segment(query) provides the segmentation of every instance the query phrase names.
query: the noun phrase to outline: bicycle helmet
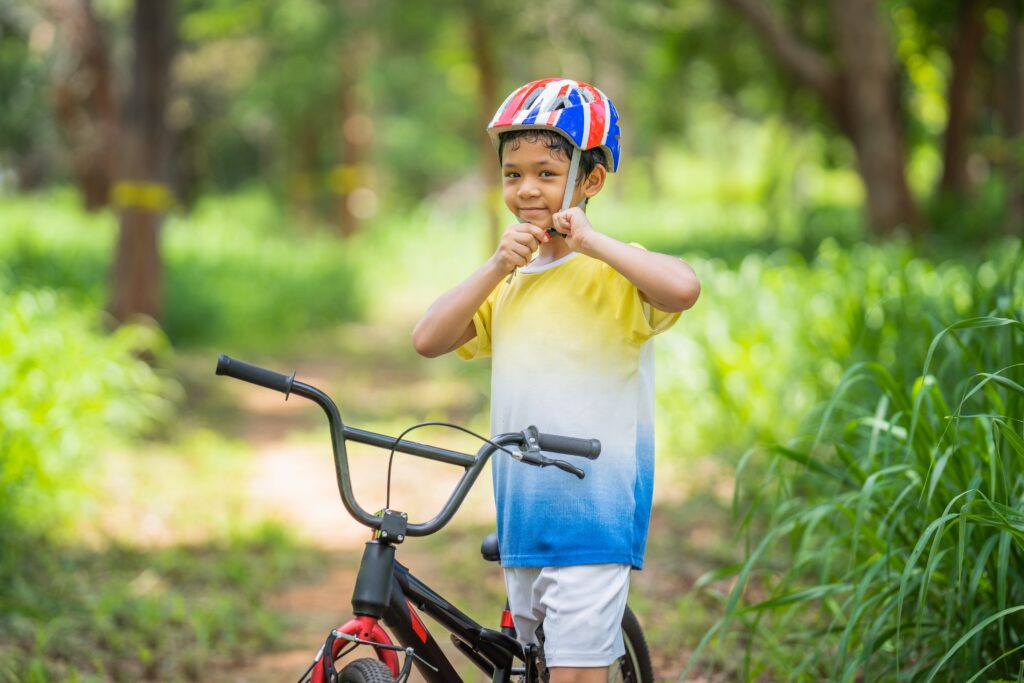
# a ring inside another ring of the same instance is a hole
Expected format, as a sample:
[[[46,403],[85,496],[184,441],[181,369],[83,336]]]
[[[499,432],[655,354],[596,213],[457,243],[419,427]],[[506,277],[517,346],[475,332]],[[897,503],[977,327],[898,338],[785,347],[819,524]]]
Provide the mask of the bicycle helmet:
[[[564,136],[579,150],[601,149],[605,158],[605,166],[611,173],[617,170],[620,154],[618,115],[614,105],[600,89],[583,82],[569,79],[549,78],[530,82],[512,92],[498,109],[486,129],[497,150],[500,144],[499,136],[502,132],[531,129],[550,129]]]

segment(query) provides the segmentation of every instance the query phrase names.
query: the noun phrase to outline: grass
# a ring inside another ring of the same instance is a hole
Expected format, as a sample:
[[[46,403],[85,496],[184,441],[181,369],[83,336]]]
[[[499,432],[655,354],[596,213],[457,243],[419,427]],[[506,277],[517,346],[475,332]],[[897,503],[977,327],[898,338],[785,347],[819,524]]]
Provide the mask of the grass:
[[[850,367],[827,405],[818,429],[803,442],[772,448],[767,477],[741,476],[744,521],[766,515],[768,528],[750,536],[751,544],[731,590],[723,594],[724,616],[706,635],[700,649],[731,628],[749,636],[743,680],[755,680],[762,670],[774,671],[778,680],[882,680],[905,681],[1017,679],[1023,662],[1018,644],[1024,637],[1024,477],[1020,473],[1024,458],[1024,364],[1020,363],[1024,340],[1020,294],[1012,280],[1007,294],[995,297],[999,315],[967,319],[946,327],[927,347],[919,375],[899,376],[877,362]]]
[[[234,533],[222,541],[156,550],[114,545],[98,551],[34,538],[8,540],[5,547],[18,549],[2,561],[4,576],[0,596],[0,680],[12,683],[42,683],[53,679],[127,681],[150,680],[209,680],[211,667],[232,666],[239,659],[272,646],[282,635],[283,622],[264,605],[271,590],[293,581],[309,580],[323,570],[323,552],[301,545],[285,529],[269,524]]]

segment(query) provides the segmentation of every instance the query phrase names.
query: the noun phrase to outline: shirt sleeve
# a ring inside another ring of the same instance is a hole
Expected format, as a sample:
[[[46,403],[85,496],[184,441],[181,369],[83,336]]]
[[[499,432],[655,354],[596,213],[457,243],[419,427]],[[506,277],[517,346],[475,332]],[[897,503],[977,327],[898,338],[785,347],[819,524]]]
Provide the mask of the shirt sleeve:
[[[475,337],[456,349],[455,353],[460,357],[467,360],[491,356],[491,330],[494,305],[499,291],[502,286],[500,283],[488,296],[475,313],[472,320],[476,333]]]
[[[681,312],[668,312],[658,309],[642,299],[639,289],[625,278],[624,279],[628,285],[627,300],[623,302],[624,314],[623,318],[629,321],[629,334],[637,343],[641,343],[671,328],[680,317]],[[645,247],[637,243],[629,243],[633,246],[646,251]]]

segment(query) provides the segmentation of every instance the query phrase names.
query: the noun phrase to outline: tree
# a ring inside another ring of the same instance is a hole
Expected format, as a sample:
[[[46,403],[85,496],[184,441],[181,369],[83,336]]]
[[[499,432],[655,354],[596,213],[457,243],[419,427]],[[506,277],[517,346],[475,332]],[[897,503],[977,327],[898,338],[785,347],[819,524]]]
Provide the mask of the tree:
[[[119,121],[119,109],[108,51],[107,31],[95,14],[91,0],[53,0],[45,5],[49,18],[61,29],[69,56],[65,68],[55,72],[51,86],[51,99],[56,119],[59,123],[68,147],[73,175],[82,195],[85,207],[91,211],[107,206],[115,172],[116,156],[110,153],[116,144]]]
[[[979,58],[985,27],[982,15],[987,3],[982,0],[960,0],[957,9],[955,38],[949,49],[952,71],[948,89],[947,101],[949,109],[943,148],[943,170],[939,183],[939,192],[961,196],[965,196],[969,188],[967,163],[973,119],[973,99],[971,89],[971,74]]]
[[[850,140],[856,152],[859,172],[866,188],[868,221],[875,234],[888,235],[901,226],[916,232],[920,230],[918,214],[907,183],[905,171],[906,152],[900,114],[895,62],[887,31],[874,0],[832,0],[831,36],[836,49],[834,62],[783,24],[768,6],[758,0],[724,0],[744,17],[758,33],[772,56],[796,81],[816,94],[844,136]]]
[[[1024,37],[1024,14],[1021,0],[1008,0],[1008,26],[1007,49],[1004,78],[1006,96],[1003,116],[1004,120],[1006,143],[1009,153],[1007,173],[1007,182],[1009,189],[1006,210],[1006,227],[1009,234],[1024,235],[1024,191],[1022,191],[1024,159],[1024,52],[1021,48]]]
[[[491,9],[489,3],[469,2],[467,8],[469,14],[468,25],[469,41],[479,79],[479,121],[488,121],[500,103],[497,87],[498,75],[495,57],[494,34],[492,26],[498,22],[486,12]],[[487,223],[488,245],[495,248],[500,237],[500,229],[499,218],[494,208],[495,200],[500,194],[500,188],[494,168],[495,151],[488,137],[478,136],[478,145],[480,152],[480,174],[484,189],[484,205]]]
[[[134,53],[130,90],[123,116],[123,126],[119,136],[117,181],[113,190],[113,200],[120,213],[120,230],[113,270],[113,286],[110,310],[116,320],[122,322],[140,314],[159,321],[161,315],[161,265],[159,253],[159,234],[163,216],[170,203],[171,193],[167,186],[170,146],[170,137],[165,122],[170,86],[170,69],[175,43],[174,0],[136,0],[132,25]]]
[[[337,118],[340,124],[340,141],[339,164],[335,171],[333,184],[336,195],[338,228],[343,236],[349,236],[359,231],[362,221],[371,214],[373,195],[368,183],[367,163],[373,132],[373,119],[367,115],[365,98],[361,82],[373,49],[373,38],[364,30],[360,33],[354,28],[367,26],[370,8],[364,0],[346,0],[342,8],[348,29],[340,39],[337,95]]]

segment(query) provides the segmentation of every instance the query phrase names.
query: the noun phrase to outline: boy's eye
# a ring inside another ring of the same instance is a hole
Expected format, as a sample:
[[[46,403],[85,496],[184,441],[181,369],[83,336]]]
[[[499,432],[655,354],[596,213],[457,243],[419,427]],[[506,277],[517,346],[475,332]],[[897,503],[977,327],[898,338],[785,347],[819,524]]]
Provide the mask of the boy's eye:
[[[507,172],[505,175],[506,178],[510,178],[510,179],[519,177],[519,174],[516,172]]]
[[[551,171],[542,171],[540,174],[541,177],[554,177],[555,173]]]

